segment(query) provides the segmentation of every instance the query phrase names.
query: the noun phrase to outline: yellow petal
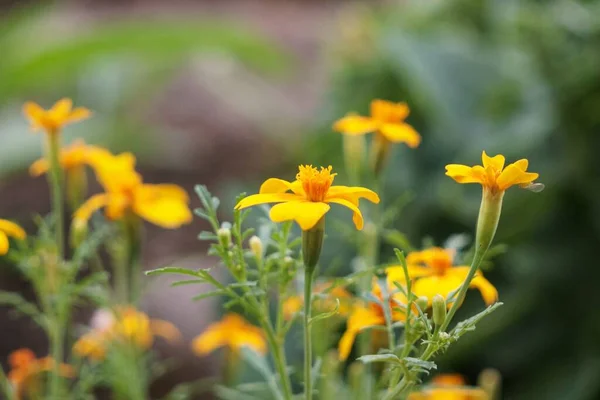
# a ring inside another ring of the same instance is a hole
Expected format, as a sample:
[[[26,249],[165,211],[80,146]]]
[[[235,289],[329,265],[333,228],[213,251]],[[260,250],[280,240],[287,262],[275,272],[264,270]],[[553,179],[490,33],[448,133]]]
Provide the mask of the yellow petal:
[[[31,165],[29,169],[29,171],[30,175],[36,177],[46,173],[47,172],[49,168],[49,164],[47,160],[42,158],[37,160],[33,163]]]
[[[329,198],[326,202],[339,204],[344,206],[348,208],[353,211],[353,221],[357,230],[362,230],[364,223],[363,217],[361,212],[358,207],[351,202],[345,199],[339,198]]]
[[[281,179],[275,178],[270,178],[265,181],[260,187],[259,194],[284,193],[291,189],[291,183],[287,181]]]
[[[62,98],[55,103],[49,111],[53,116],[58,117],[66,118],[71,111],[72,107],[72,100],[68,98]]]
[[[161,227],[169,229],[177,228],[192,221],[192,214],[189,208],[187,194],[180,188],[175,185],[143,185],[138,187],[135,193],[133,208],[134,212],[146,220]]]
[[[539,174],[535,173],[525,172],[517,166],[513,164],[509,164],[498,177],[496,181],[499,189],[501,190],[505,190],[514,185],[520,184],[531,183],[539,177]]]
[[[80,121],[89,118],[92,114],[90,110],[86,108],[82,107],[78,107],[69,113],[68,117],[67,117],[65,122],[71,123]]]
[[[42,107],[35,103],[31,102],[26,102],[23,107],[23,113],[32,125],[32,130],[37,130],[42,124],[43,119],[45,118],[46,112]]]
[[[9,249],[9,241],[7,236],[4,232],[0,231],[0,256],[3,255],[7,254],[7,253]]]
[[[364,198],[376,204],[380,202],[379,196],[374,192],[368,189],[361,187],[335,186],[329,188],[327,194],[326,201],[331,198],[342,198],[351,201],[353,204],[358,205],[358,199]]]
[[[339,358],[343,361],[347,359],[349,355],[357,335],[360,331],[372,326],[381,325],[385,323],[383,316],[378,314],[370,307],[356,306],[350,315],[347,322],[347,329],[343,335],[338,345]]]
[[[130,206],[130,201],[128,196],[123,193],[119,192],[108,192],[108,199],[105,208],[105,215],[108,219],[113,220],[119,220],[123,218],[125,214],[126,209]]]
[[[291,201],[303,201],[304,198],[292,193],[270,193],[266,194],[257,194],[249,196],[241,200],[235,207],[235,209],[241,209],[261,204],[271,203],[275,203]]]
[[[150,322],[150,329],[152,333],[156,336],[160,336],[168,341],[173,344],[181,340],[181,334],[179,330],[171,323],[167,321],[163,320],[156,319],[152,319]]]
[[[431,379],[431,383],[437,386],[461,386],[466,384],[465,378],[459,374],[440,374]]]
[[[330,207],[328,204],[319,202],[312,202],[301,200],[295,200],[278,204],[272,207],[270,213],[271,220],[275,222],[282,222],[292,220],[296,221],[300,226],[302,230],[308,230],[314,227],[321,218],[329,211]],[[258,195],[261,196],[274,196],[272,195]],[[298,199],[297,195],[291,195]]]
[[[471,282],[470,287],[476,288],[480,291],[486,305],[490,305],[498,301],[498,292],[496,288],[486,279],[481,275],[477,275],[479,276],[475,276]]]
[[[484,168],[486,168],[490,166],[495,170],[499,172],[500,170],[501,172],[504,167],[505,161],[505,157],[502,155],[497,155],[493,157],[489,157],[484,150],[482,153],[482,160]]]
[[[512,164],[514,165],[523,171],[526,171],[528,167],[528,163],[529,163],[527,159],[521,159],[517,161]]]
[[[376,99],[371,102],[371,117],[375,120],[385,122],[397,123],[406,119],[410,112],[408,105],[404,102],[396,103],[384,100]]]
[[[416,131],[413,127],[405,123],[386,123],[380,127],[379,131],[391,142],[397,143],[401,142],[406,143],[409,147],[414,148],[418,147],[421,141],[421,137]]]
[[[24,240],[26,237],[26,232],[18,225],[10,221],[6,220],[0,219],[0,230],[9,236],[13,237],[20,240]]]
[[[351,135],[359,135],[364,134],[375,131],[378,127],[378,123],[369,117],[365,117],[357,115],[350,114],[345,117],[339,120],[334,124],[333,129],[338,132]]]
[[[349,356],[354,342],[356,338],[358,332],[353,330],[346,330],[338,343],[339,360],[343,361],[347,360]]]
[[[85,224],[90,219],[92,214],[99,209],[103,207],[108,203],[109,199],[108,194],[96,194],[89,198],[79,209],[75,211],[74,216],[74,223]]]
[[[483,184],[484,180],[482,175],[480,171],[479,172],[473,171],[473,168],[465,165],[454,164],[446,165],[446,175],[452,178],[459,183],[478,183]]]
[[[235,350],[241,350],[242,347],[248,347],[260,354],[265,354],[267,351],[267,344],[261,329],[247,323],[245,323],[244,326],[230,331],[230,345]]]
[[[437,293],[447,299],[449,294],[459,288],[464,280],[454,275],[447,274],[442,276],[435,275],[419,279],[415,281],[412,287],[412,291],[417,297],[424,296],[428,298],[429,305],[433,304],[432,303],[433,298]]]
[[[406,282],[404,270],[402,266],[393,266],[386,268],[387,280],[390,287],[394,288],[393,282],[397,282],[401,284],[407,283]],[[414,279],[432,275],[436,272],[431,268],[423,266],[413,265],[408,265],[407,267],[410,280]]]

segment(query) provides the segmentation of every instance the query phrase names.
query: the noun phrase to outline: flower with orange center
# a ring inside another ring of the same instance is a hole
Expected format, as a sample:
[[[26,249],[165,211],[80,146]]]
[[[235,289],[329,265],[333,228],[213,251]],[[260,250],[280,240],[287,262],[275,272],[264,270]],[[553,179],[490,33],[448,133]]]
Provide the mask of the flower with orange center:
[[[26,348],[22,348],[10,353],[8,362],[11,369],[8,374],[8,379],[14,390],[17,399],[22,399],[28,393],[37,392],[41,384],[40,379],[40,374],[46,372],[54,370],[55,366],[55,361],[50,357],[37,358],[31,350]],[[60,364],[58,368],[58,372],[62,377],[72,378],[75,374],[73,368],[65,364]]]
[[[81,357],[87,357],[94,360],[101,360],[105,358],[107,350],[111,344],[116,342],[120,343],[131,344],[142,350],[146,350],[152,346],[155,337],[162,337],[173,344],[182,338],[179,330],[174,325],[167,321],[156,319],[151,319],[145,314],[132,307],[117,308],[114,312],[107,310],[99,310],[93,318],[101,323],[96,323],[92,330],[78,339],[73,348],[74,353]]]
[[[19,240],[24,240],[26,237],[26,232],[18,225],[8,220],[0,219],[0,256],[4,255],[8,252],[9,248],[9,236],[15,238]]]
[[[104,207],[107,218],[113,220],[120,220],[129,212],[159,226],[172,229],[191,222],[192,216],[188,204],[190,199],[184,189],[177,185],[171,184],[144,184],[142,178],[135,170],[135,158],[131,153],[126,153],[115,156],[111,154],[94,153],[90,159],[90,164],[94,167],[98,180],[105,189],[105,193],[93,195],[75,212],[74,219],[75,226],[84,226],[95,211]]]
[[[52,108],[46,110],[34,102],[27,102],[23,107],[23,112],[30,122],[31,127],[34,132],[40,129],[44,130],[49,134],[58,134],[65,125],[83,120],[91,117],[91,111],[83,107],[73,108],[72,99],[64,98],[55,103]]]
[[[232,313],[225,315],[221,321],[212,324],[200,335],[195,338],[192,343],[192,348],[195,353],[200,356],[206,355],[221,347],[228,347],[232,352],[237,353],[244,347],[248,347],[260,354],[266,354],[267,350],[267,346],[263,331],[259,328],[249,323],[242,316]]]
[[[335,123],[333,129],[338,132],[349,135],[361,135],[375,131],[378,137],[388,142],[396,143],[401,142],[406,143],[409,147],[414,148],[420,144],[421,137],[412,126],[406,123],[405,120],[411,111],[406,103],[395,103],[384,100],[376,99],[371,102],[370,117],[361,116],[356,114],[349,114]]]
[[[490,398],[483,389],[466,386],[465,378],[458,374],[442,374],[434,377],[431,381],[430,386],[418,392],[410,394],[408,400],[487,400]]]
[[[522,159],[505,167],[505,158],[502,154],[490,157],[483,150],[482,157],[482,162],[483,166],[478,165],[471,167],[465,165],[453,164],[446,165],[446,175],[452,178],[459,183],[478,183],[482,185],[485,190],[493,194],[503,192],[510,187],[516,185],[526,188],[531,185],[539,177],[538,173],[527,172],[528,164],[528,159]]]
[[[59,158],[61,166],[65,171],[69,172],[70,170],[82,167],[86,165],[90,165],[96,160],[98,160],[98,155],[104,155],[106,156],[110,154],[106,149],[96,146],[86,144],[83,140],[76,140],[71,145],[61,149],[60,156]],[[32,176],[38,176],[47,173],[50,167],[49,162],[46,158],[41,158],[34,162],[30,167],[29,171]]]
[[[280,222],[292,220],[296,221],[304,231],[311,230],[330,209],[329,203],[341,204],[353,211],[353,220],[357,229],[361,230],[364,224],[362,215],[359,209],[359,199],[364,198],[374,203],[379,203],[379,198],[376,193],[368,189],[360,187],[332,186],[335,175],[331,173],[332,167],[318,169],[309,165],[301,165],[295,181],[291,182],[275,178],[270,178],[263,183],[258,194],[249,196],[241,200],[234,208],[241,209],[260,204],[273,203],[279,203],[272,207],[269,216],[275,222]]]
[[[426,296],[430,306],[435,295],[439,294],[446,299],[453,292],[459,289],[467,277],[470,267],[466,266],[453,266],[454,250],[434,247],[426,250],[409,253],[406,259],[408,268],[409,277],[413,280],[412,291],[417,297]],[[490,305],[497,301],[498,293],[496,288],[478,271],[471,282],[469,287],[479,289],[486,304]],[[388,283],[393,286],[393,282],[405,284],[405,275],[402,266],[391,266],[386,269]]]

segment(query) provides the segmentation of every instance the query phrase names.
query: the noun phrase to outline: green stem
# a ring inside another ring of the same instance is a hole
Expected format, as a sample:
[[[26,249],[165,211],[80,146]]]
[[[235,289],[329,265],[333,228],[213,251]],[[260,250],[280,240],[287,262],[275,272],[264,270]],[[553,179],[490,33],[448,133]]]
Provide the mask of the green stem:
[[[287,365],[283,341],[278,339],[274,332],[270,322],[267,319],[261,324],[266,334],[270,346],[275,367],[280,377],[283,389],[285,400],[291,400],[293,396],[291,388],[291,381],[286,369]],[[264,317],[269,318],[266,314]]]
[[[312,282],[315,269],[307,267],[305,271],[304,294],[304,318],[303,322],[304,328],[304,370],[305,392],[305,400],[312,400],[312,384],[311,380],[312,360],[312,342],[310,321],[312,305]]]
[[[49,335],[51,351],[51,355],[54,361],[54,366],[50,380],[50,399],[56,399],[60,398],[61,394],[62,379],[60,373],[60,365],[63,361],[64,331],[64,325],[61,316],[56,315]]]
[[[55,238],[59,259],[63,261],[64,255],[64,215],[63,192],[63,177],[62,168],[60,164],[60,132],[48,133],[48,158],[50,162],[50,169],[48,177],[52,196],[52,209],[55,220]]]
[[[125,223],[125,232],[127,240],[127,265],[128,283],[129,283],[127,300],[130,304],[137,305],[141,296],[141,282],[140,278],[141,272],[141,263],[142,221],[135,215],[131,214],[126,216]]]

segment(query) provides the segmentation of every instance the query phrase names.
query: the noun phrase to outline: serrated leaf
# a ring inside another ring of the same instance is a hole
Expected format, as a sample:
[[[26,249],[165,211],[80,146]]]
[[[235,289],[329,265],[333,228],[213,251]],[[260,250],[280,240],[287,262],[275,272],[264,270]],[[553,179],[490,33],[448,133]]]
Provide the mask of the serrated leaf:
[[[416,367],[421,368],[426,370],[437,369],[437,364],[436,366],[435,362],[430,361],[426,361],[416,358],[410,357],[406,357],[401,360],[404,361],[407,366],[412,367]]]
[[[144,273],[148,276],[167,274],[180,274],[192,276],[197,277],[203,277],[201,273],[207,271],[210,269],[200,270],[196,270],[178,267],[163,267],[153,270],[147,271]]]
[[[401,364],[401,359],[394,354],[389,353],[385,354],[364,355],[356,359],[366,364],[373,363],[389,363],[399,365]]]
[[[206,210],[199,208],[197,208],[193,210],[194,214],[201,218],[206,219],[204,220],[209,220],[211,219],[209,215],[204,211]]]
[[[183,286],[187,285],[196,284],[205,284],[206,282],[206,280],[202,279],[191,279],[187,280],[184,280],[176,281],[170,284],[171,287]]]

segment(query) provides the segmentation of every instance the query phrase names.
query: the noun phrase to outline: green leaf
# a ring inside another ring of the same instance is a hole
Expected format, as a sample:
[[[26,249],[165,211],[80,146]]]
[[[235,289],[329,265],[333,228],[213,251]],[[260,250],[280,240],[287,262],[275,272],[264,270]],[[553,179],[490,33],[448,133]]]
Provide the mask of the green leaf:
[[[197,277],[199,276],[197,271],[190,269],[178,267],[165,267],[152,270],[144,272],[148,276],[167,274],[180,274],[192,276]]]
[[[338,314],[340,306],[340,301],[336,297],[336,304],[335,309],[329,312],[325,312],[317,315],[309,319],[309,325],[320,320],[326,319]]]
[[[43,328],[47,328],[47,319],[45,315],[40,311],[36,305],[30,302],[25,299],[19,294],[10,292],[0,291],[0,304],[12,306],[16,311],[33,319],[37,324]]]
[[[228,293],[222,290],[216,290],[210,292],[204,293],[197,295],[192,298],[192,301],[197,301],[202,300],[208,298],[220,296],[225,295]]]
[[[243,358],[260,373],[267,382],[272,393],[275,398],[279,400],[283,400],[283,395],[277,386],[275,378],[275,373],[270,369],[266,359],[257,353],[252,349],[248,347],[243,347],[241,351]]]
[[[200,240],[213,241],[218,240],[218,236],[212,232],[207,231],[203,231],[198,235],[198,239]]]
[[[385,354],[365,355],[358,358],[357,360],[362,362],[366,364],[373,363],[389,363],[399,365],[402,363],[402,360],[394,354],[389,353]]]
[[[409,357],[405,357],[402,361],[409,367],[416,367],[421,368],[426,370],[437,369],[437,365],[433,362],[429,361],[425,361],[417,358]]]
[[[173,287],[189,285],[194,284],[205,284],[206,282],[206,280],[202,279],[190,279],[188,280],[182,280],[173,282],[170,286]]]

